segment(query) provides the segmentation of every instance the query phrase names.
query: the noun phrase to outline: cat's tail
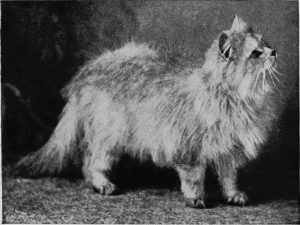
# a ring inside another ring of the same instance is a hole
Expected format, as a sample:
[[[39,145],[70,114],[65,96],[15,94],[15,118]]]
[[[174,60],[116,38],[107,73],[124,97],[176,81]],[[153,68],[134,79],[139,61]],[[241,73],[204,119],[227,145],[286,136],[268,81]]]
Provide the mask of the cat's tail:
[[[64,108],[61,114],[59,122],[51,136],[46,144],[37,151],[29,154],[21,159],[16,165],[15,169],[17,174],[22,175],[36,176],[36,175],[57,173],[61,172],[64,167],[72,160],[76,160],[74,156],[75,156],[76,142],[78,130],[78,120],[77,109],[75,101],[69,101]]]

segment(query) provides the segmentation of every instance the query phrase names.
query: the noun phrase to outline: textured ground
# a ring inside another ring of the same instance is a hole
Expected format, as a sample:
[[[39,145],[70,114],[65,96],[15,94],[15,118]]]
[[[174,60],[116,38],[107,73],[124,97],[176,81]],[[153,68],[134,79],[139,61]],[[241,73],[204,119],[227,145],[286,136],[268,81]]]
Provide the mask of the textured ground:
[[[250,175],[246,173],[241,177],[242,187],[249,195],[251,201],[248,206],[242,207],[227,206],[221,199],[216,182],[207,182],[206,186],[208,190],[207,209],[194,209],[186,207],[178,187],[178,180],[173,176],[173,185],[166,186],[158,185],[136,185],[132,188],[125,188],[124,192],[115,196],[101,196],[91,190],[81,179],[69,180],[65,178],[43,178],[37,179],[15,178],[6,175],[3,180],[3,223],[173,223],[191,224],[208,223],[257,223],[261,224],[272,223],[299,223],[299,212],[297,196],[297,183],[290,180],[296,181],[297,175],[294,173],[279,175],[269,173],[255,174]],[[163,172],[157,175],[160,180],[170,173]],[[144,175],[152,179],[150,174],[146,171]]]

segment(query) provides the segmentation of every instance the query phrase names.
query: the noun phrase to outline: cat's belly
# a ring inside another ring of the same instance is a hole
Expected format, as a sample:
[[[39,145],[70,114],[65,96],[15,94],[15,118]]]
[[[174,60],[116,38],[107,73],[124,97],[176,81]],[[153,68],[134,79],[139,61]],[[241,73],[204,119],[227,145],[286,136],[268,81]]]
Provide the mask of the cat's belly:
[[[166,166],[172,163],[173,159],[173,155],[175,154],[177,149],[179,148],[180,136],[179,132],[168,124],[158,124],[158,122],[148,117],[147,116],[147,120],[143,115],[139,115],[139,116],[133,126],[131,124],[132,130],[132,134],[131,138],[127,141],[127,153],[128,153],[142,160],[148,160],[150,155],[154,163],[160,166]]]

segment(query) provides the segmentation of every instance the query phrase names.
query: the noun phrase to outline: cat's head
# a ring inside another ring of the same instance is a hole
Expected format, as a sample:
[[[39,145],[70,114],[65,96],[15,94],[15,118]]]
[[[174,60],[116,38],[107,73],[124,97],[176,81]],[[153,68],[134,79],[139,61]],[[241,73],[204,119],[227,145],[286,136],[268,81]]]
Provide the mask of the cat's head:
[[[206,65],[218,71],[213,76],[214,80],[227,82],[232,86],[240,90],[241,94],[244,95],[248,92],[255,89],[268,90],[270,82],[275,82],[274,66],[277,55],[276,51],[268,45],[268,43],[264,40],[260,34],[254,32],[252,28],[239,16],[235,15],[233,23],[230,30],[223,31],[207,53],[206,56],[206,62],[211,61]]]

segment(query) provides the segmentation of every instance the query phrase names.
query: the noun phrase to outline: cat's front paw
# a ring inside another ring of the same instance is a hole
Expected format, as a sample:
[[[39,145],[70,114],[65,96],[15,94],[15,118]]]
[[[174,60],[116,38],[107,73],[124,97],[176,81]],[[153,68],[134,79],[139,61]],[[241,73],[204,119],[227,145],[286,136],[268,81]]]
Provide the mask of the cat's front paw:
[[[96,187],[97,186],[93,186],[94,191],[102,195],[112,195],[117,193],[118,192],[118,188],[114,184],[110,182],[107,182],[101,185]]]
[[[239,191],[237,191],[232,194],[228,196],[227,197],[227,203],[232,205],[241,206],[245,206],[247,203],[248,199],[247,195],[243,192]]]
[[[185,198],[186,204],[188,206],[194,208],[198,208],[202,209],[206,207],[205,206],[203,198],[195,198],[197,199],[191,198]]]

